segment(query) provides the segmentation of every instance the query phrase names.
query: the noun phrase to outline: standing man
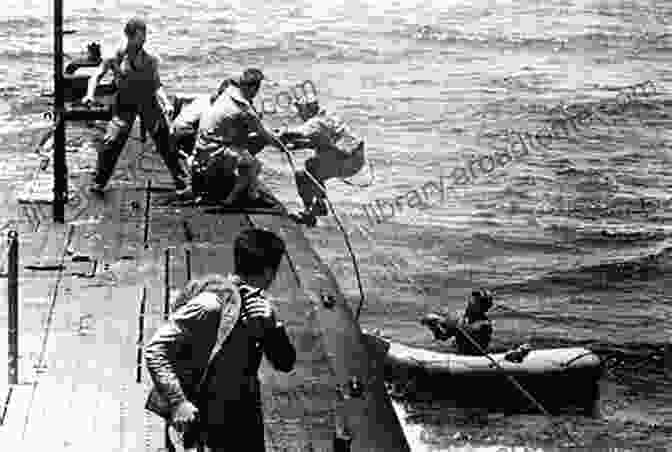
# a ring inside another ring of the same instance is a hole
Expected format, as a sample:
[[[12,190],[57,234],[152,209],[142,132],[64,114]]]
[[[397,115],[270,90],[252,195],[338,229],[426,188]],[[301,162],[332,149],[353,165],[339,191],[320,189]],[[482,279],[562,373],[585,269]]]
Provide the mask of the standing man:
[[[192,189],[196,196],[229,204],[257,199],[259,195],[257,191],[258,177],[261,170],[261,163],[253,156],[267,144],[273,144],[276,139],[265,130],[252,103],[260,88],[264,75],[260,70],[251,68],[245,70],[241,76],[230,80],[223,92],[216,99],[200,116],[194,151],[195,156],[192,172]]]
[[[296,221],[311,227],[316,225],[316,216],[323,216],[328,213],[322,189],[315,184],[314,179],[323,187],[326,180],[333,178],[348,178],[353,176],[361,170],[365,162],[364,147],[364,141],[352,133],[351,129],[343,120],[332,114],[327,114],[325,110],[320,108],[318,101],[300,101],[295,103],[300,117],[305,123],[295,128],[289,129],[279,136],[282,141],[296,148],[313,148],[316,154],[305,161],[305,170],[298,170],[296,176],[299,194],[306,210],[297,214],[292,215]]]
[[[242,232],[236,239],[234,245],[234,259],[235,275],[229,278],[213,275],[189,283],[176,302],[177,308],[171,316],[169,322],[159,329],[145,349],[146,364],[155,387],[154,398],[150,396],[146,408],[154,412],[166,412],[170,422],[178,431],[189,432],[192,440],[201,441],[214,452],[223,452],[233,450],[265,451],[264,429],[259,380],[257,374],[263,352],[275,370],[288,372],[293,369],[296,359],[296,352],[281,321],[277,317],[275,308],[265,292],[275,279],[285,248],[284,242],[274,233],[261,229],[250,229]],[[208,359],[218,336],[224,336],[223,344],[208,366]]]
[[[94,100],[95,89],[103,76],[111,69],[117,89],[115,102],[112,107],[113,117],[109,123],[98,154],[96,173],[91,191],[102,193],[114,171],[118,159],[126,143],[136,116],[140,115],[141,120],[151,135],[157,148],[173,178],[178,194],[187,188],[186,173],[180,165],[177,154],[172,146],[167,118],[171,117],[173,108],[162,86],[158,70],[158,58],[144,50],[147,29],[145,22],[139,18],[133,18],[127,22],[124,28],[125,39],[111,57],[104,58],[97,71],[91,76],[86,95],[81,102],[91,104]]]

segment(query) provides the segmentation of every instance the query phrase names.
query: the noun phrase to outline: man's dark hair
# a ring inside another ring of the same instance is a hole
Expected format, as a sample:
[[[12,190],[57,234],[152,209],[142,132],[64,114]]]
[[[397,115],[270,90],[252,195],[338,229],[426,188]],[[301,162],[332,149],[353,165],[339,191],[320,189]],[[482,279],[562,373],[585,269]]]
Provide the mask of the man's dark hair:
[[[284,242],[281,238],[271,231],[256,228],[243,231],[236,237],[234,244],[234,257],[235,273],[241,276],[262,275],[265,268],[277,269],[286,250]]]
[[[147,25],[146,27],[146,22],[142,19],[138,17],[133,17],[127,22],[124,28],[124,33],[128,36],[134,36],[138,31],[142,31],[146,33]]]
[[[480,289],[472,291],[472,297],[477,301],[487,310],[491,309],[493,305],[493,296],[491,292],[487,289]]]
[[[254,68],[248,68],[242,74],[237,81],[239,85],[247,85],[249,86],[260,85],[262,81],[265,77],[261,70]]]

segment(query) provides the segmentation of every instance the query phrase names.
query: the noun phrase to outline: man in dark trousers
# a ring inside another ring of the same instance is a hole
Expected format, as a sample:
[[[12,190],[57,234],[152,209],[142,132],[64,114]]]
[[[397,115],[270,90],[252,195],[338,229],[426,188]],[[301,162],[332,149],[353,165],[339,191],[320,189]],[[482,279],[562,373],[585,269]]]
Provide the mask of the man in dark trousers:
[[[230,204],[244,205],[256,200],[260,202],[259,179],[262,164],[253,156],[260,151],[264,145],[274,143],[276,138],[269,133],[259,121],[259,117],[252,103],[260,88],[264,75],[259,69],[248,68],[238,77],[232,78],[210,106],[206,105],[198,120],[198,130],[194,146],[192,172],[192,189],[195,196],[207,200]]]
[[[171,142],[168,119],[172,114],[172,107],[162,86],[158,70],[158,58],[144,49],[147,28],[145,22],[139,18],[133,18],[126,23],[124,30],[125,40],[115,50],[113,54],[104,58],[96,73],[91,76],[86,95],[82,101],[85,105],[93,103],[95,90],[102,77],[109,71],[113,72],[115,84],[118,88],[112,108],[113,117],[108,124],[106,132],[99,149],[96,172],[91,192],[102,193],[113,173],[118,159],[128,139],[136,116],[140,117],[152,137],[159,152],[171,174],[178,194],[187,189],[187,174],[180,165],[177,154]]]
[[[155,399],[150,396],[146,408],[154,412],[164,411],[170,423],[179,431],[197,431],[202,442],[213,451],[243,450],[260,452],[265,450],[264,430],[259,380],[257,374],[263,353],[275,369],[285,372],[292,370],[296,360],[296,352],[282,323],[277,318],[274,307],[265,291],[275,279],[285,248],[284,242],[272,232],[260,229],[244,230],[236,239],[234,246],[235,275],[225,277],[214,275],[190,282],[176,301],[176,309],[166,324],[157,331],[145,350],[146,364],[158,395]],[[225,337],[219,350],[208,364],[210,353],[219,335]],[[234,309],[237,302],[241,309]]]

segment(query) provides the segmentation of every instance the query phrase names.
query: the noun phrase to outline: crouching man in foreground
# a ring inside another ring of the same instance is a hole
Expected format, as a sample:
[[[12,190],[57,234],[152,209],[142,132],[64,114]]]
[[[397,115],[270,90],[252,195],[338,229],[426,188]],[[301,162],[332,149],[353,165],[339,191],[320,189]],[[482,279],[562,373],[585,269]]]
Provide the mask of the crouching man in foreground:
[[[187,451],[205,446],[213,451],[235,450],[242,449],[258,452],[265,451],[264,429],[259,380],[257,374],[263,353],[276,370],[288,372],[293,369],[296,359],[296,352],[282,323],[277,318],[274,307],[264,291],[274,282],[285,248],[284,242],[272,232],[259,229],[251,229],[242,232],[235,240],[234,249],[235,275],[224,276],[212,275],[189,282],[175,301],[169,321],[157,331],[145,350],[146,364],[155,387],[149,395],[146,408],[168,420],[175,437]]]

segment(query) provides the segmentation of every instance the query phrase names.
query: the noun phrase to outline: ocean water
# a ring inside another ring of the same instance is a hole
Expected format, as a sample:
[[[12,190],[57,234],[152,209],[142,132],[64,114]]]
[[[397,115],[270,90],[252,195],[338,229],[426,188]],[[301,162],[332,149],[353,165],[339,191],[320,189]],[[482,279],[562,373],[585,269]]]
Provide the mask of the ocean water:
[[[77,31],[65,37],[65,53],[76,56],[93,40],[107,50],[119,40],[124,20],[135,14],[145,17],[150,25],[147,47],[162,56],[161,76],[168,92],[209,92],[226,76],[249,66],[261,67],[269,79],[260,95],[267,100],[305,80],[312,80],[322,105],[342,115],[366,140],[370,166],[347,185],[338,180],[328,182],[330,199],[341,216],[356,254],[366,297],[361,319],[364,328],[382,328],[388,336],[407,344],[443,350],[419,323],[418,316],[437,308],[460,311],[471,288],[483,286],[496,291],[494,348],[528,342],[537,347],[581,345],[595,349],[608,362],[598,419],[567,415],[553,420],[566,426],[588,451],[605,447],[662,451],[672,443],[672,386],[666,377],[662,350],[672,334],[672,260],[670,236],[672,164],[672,0],[628,1],[348,1],[337,2],[257,0],[240,1],[65,1],[65,28]],[[0,150],[4,172],[19,172],[33,156],[30,152],[48,126],[49,99],[41,95],[52,90],[52,2],[6,0],[0,20]],[[402,400],[396,404],[415,451],[481,447],[488,451],[510,446],[555,450],[567,440],[544,416],[462,411],[438,400],[430,404]],[[360,295],[349,253],[336,222],[329,218],[307,233],[356,308]],[[300,206],[289,167],[279,152],[269,149],[262,154],[265,181],[292,207]],[[546,126],[562,128],[562,120],[569,130],[543,142],[523,134],[527,147],[516,144],[520,157],[489,168],[475,157],[507,152],[507,129],[533,133]],[[406,195],[453,172],[458,167],[471,168],[470,180],[421,208]],[[574,113],[592,105],[593,118],[573,126],[563,119],[561,103]],[[651,80],[656,92],[637,90],[626,103],[622,88]],[[270,125],[295,124],[290,114],[267,113]]]

